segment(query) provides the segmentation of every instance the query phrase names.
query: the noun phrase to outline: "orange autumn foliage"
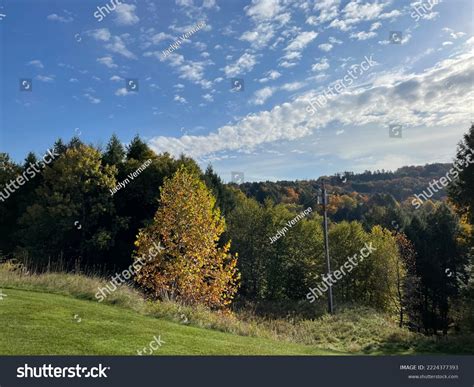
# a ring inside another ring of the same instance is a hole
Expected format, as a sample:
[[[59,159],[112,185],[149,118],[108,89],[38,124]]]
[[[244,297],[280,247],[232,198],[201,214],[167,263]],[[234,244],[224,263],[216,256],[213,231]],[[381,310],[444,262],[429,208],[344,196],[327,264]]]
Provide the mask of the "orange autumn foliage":
[[[172,179],[166,180],[161,189],[160,206],[155,215],[153,223],[140,231],[136,241],[135,258],[144,257],[145,264],[137,270],[135,280],[143,288],[156,297],[171,299],[188,304],[202,304],[215,309],[223,308],[230,304],[238,288],[240,276],[237,270],[237,258],[229,254],[230,242],[218,247],[219,238],[225,229],[225,220],[220,214],[220,210],[215,207],[216,200],[199,178],[181,166]],[[150,249],[160,241],[162,248],[155,257],[148,257]]]

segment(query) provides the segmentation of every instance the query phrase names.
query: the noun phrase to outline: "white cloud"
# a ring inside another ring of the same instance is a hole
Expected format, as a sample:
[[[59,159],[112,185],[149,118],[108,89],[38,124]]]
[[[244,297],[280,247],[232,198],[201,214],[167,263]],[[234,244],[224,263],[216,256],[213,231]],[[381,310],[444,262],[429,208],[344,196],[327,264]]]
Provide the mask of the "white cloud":
[[[263,105],[267,99],[271,97],[275,91],[277,89],[273,87],[264,87],[264,88],[257,90],[254,94],[254,96],[250,102],[251,103],[255,105]]]
[[[330,67],[328,59],[324,57],[318,62],[312,65],[312,71],[323,71],[329,68]]]
[[[273,25],[269,23],[259,23],[254,30],[245,31],[241,36],[240,39],[241,40],[249,42],[253,48],[258,49],[265,47],[273,37],[275,33]]]
[[[136,56],[132,52],[128,50],[124,42],[121,37],[117,36],[112,36],[110,43],[105,44],[105,48],[112,52],[119,54],[123,56],[128,59],[136,59]]]
[[[343,20],[338,19],[334,19],[329,25],[329,27],[340,29],[340,30],[345,32],[346,31],[350,30],[352,28],[348,23]]]
[[[88,99],[90,103],[94,104],[98,104],[102,101],[100,99],[93,96],[89,93],[86,93],[82,95]]]
[[[216,0],[204,0],[203,3],[203,8],[211,9],[215,8],[215,9],[219,10],[219,7],[217,5]]]
[[[49,83],[54,81],[55,76],[53,75],[37,75],[35,79],[40,80],[38,81]]]
[[[124,87],[117,89],[115,93],[116,96],[127,96],[137,94],[134,92],[130,92]]]
[[[194,45],[199,51],[203,51],[207,49],[207,45],[205,43],[201,42],[195,42]]]
[[[350,37],[354,39],[361,40],[366,40],[377,36],[377,33],[372,31],[369,32],[362,31],[355,33],[351,33]]]
[[[210,102],[214,101],[214,99],[212,95],[208,93],[206,95],[205,93],[202,97],[207,101]]]
[[[118,66],[113,62],[113,58],[109,56],[105,56],[97,59],[97,62],[106,66],[109,68],[117,68]]]
[[[321,44],[317,47],[323,51],[328,52],[333,48],[333,45],[328,43],[323,43],[325,44]]]
[[[318,36],[318,33],[317,33],[313,31],[306,31],[301,33],[293,39],[285,49],[285,51],[299,51],[304,50],[305,47],[313,40]]]
[[[28,65],[36,67],[43,70],[44,66],[40,60],[30,60],[32,61],[28,62]]]
[[[252,0],[252,4],[244,8],[246,11],[246,15],[257,20],[268,20],[273,18],[278,15],[282,8],[279,0]]]
[[[432,20],[436,19],[439,15],[439,12],[429,12],[431,13],[424,14],[422,15],[422,19],[427,20]]]
[[[255,55],[250,54],[245,52],[235,63],[225,66],[223,69],[227,77],[233,77],[244,74],[247,72],[252,70],[257,63]]]
[[[177,95],[175,95],[174,100],[175,101],[179,102],[184,104],[188,102],[187,101],[184,97]]]
[[[371,25],[370,30],[370,31],[374,31],[378,29],[382,26],[382,23],[378,22],[375,22]]]
[[[333,20],[328,27],[337,28],[343,31],[347,31],[352,30],[353,26],[361,22],[373,20],[378,18],[385,19],[394,19],[402,14],[397,9],[387,13],[383,13],[384,8],[391,2],[389,1],[376,1],[371,3],[360,0],[350,0],[342,11],[342,15],[339,15],[339,18]]]
[[[183,7],[190,7],[194,5],[193,2],[193,0],[176,0],[176,5]]]
[[[403,147],[411,146],[415,151],[428,140],[426,131],[419,130],[420,135],[415,137],[416,128],[469,126],[471,118],[471,105],[473,94],[471,89],[470,80],[474,73],[471,63],[473,57],[472,53],[463,53],[455,57],[444,60],[420,74],[404,73],[383,74],[383,81],[374,80],[371,86],[360,89],[347,90],[329,101],[327,105],[312,116],[307,113],[307,99],[315,93],[309,93],[292,101],[244,118],[233,125],[225,125],[215,132],[204,136],[158,137],[151,140],[150,144],[157,152],[168,151],[175,155],[183,153],[196,157],[223,151],[239,151],[252,150],[265,144],[277,141],[302,139],[314,133],[317,128],[324,128],[331,122],[338,122],[340,127],[350,127],[352,132],[361,133],[357,128],[371,126],[375,129],[364,131],[364,135],[350,137],[350,141],[340,142],[340,138],[328,137],[330,144],[324,143],[324,149],[330,149],[333,156],[348,159],[367,157],[378,151],[384,157],[388,157],[391,145],[387,145],[387,129],[390,123],[399,123],[410,128],[412,133],[403,141]],[[430,142],[436,136],[441,144],[450,131],[443,130],[437,135],[430,131]]]
[[[281,89],[292,92],[290,91],[295,91],[300,89],[306,85],[302,82],[292,82],[290,83],[286,83],[281,86]]]
[[[342,41],[337,39],[337,38],[331,36],[330,38],[329,36],[329,42],[332,44],[340,44],[344,43]]]
[[[128,50],[125,43],[123,39],[130,37],[128,34],[124,34],[121,36],[112,36],[110,32],[107,28],[98,29],[87,31],[87,34],[93,38],[98,41],[106,42],[105,48],[110,51],[119,54],[129,59],[136,59],[135,54]]]
[[[377,2],[372,3],[362,2],[362,0],[353,0],[347,4],[343,11],[345,16],[345,20],[351,24],[354,24],[364,20],[372,20],[378,17],[381,13],[386,4]]]
[[[106,28],[100,28],[102,29],[98,29],[90,31],[87,33],[91,36],[96,40],[101,41],[109,41],[111,37],[111,35],[110,31]]]
[[[278,79],[281,75],[282,74],[275,70],[271,70],[266,73],[265,72],[265,77],[260,79],[259,80],[260,83],[264,83],[269,81]]]
[[[338,9],[340,4],[340,0],[321,0],[316,2],[314,7],[315,11],[320,11],[319,15],[315,21],[317,23],[323,23],[328,22],[338,16]]]
[[[68,23],[73,21],[74,19],[70,16],[61,16],[57,14],[54,13],[47,16],[47,19],[51,21],[56,21],[64,23]]]
[[[450,37],[455,40],[462,37],[466,35],[466,33],[462,32],[455,32],[453,29],[447,28],[446,27],[441,30],[444,32],[449,33]]]
[[[123,81],[123,78],[119,76],[115,75],[109,78],[111,79],[108,80],[115,82]]]
[[[283,61],[280,64],[280,66],[285,67],[292,67],[300,60],[302,56],[302,52],[306,47],[310,43],[318,36],[318,33],[311,31],[305,31],[298,34],[285,48],[286,54],[282,57]]]
[[[402,15],[402,14],[400,11],[396,10],[392,10],[392,11],[385,13],[381,14],[379,17],[379,19],[391,19],[393,20]]]
[[[162,32],[155,34],[154,35],[150,37],[150,41],[154,44],[157,44],[165,40],[173,40],[175,39],[172,35]]]
[[[115,14],[117,15],[115,20],[118,25],[122,25],[126,26],[135,24],[141,19],[135,14],[136,6],[132,4],[120,3],[116,6]]]
[[[311,16],[306,19],[306,23],[310,25],[315,26],[319,24],[317,20],[317,17],[315,16]]]

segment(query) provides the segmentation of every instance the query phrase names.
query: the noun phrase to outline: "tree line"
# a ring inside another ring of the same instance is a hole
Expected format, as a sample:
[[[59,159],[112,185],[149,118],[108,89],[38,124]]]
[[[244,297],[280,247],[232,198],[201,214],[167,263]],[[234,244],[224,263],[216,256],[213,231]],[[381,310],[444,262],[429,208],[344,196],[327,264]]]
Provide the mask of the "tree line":
[[[265,195],[251,189],[252,185],[225,184],[210,166],[203,172],[193,159],[183,156],[175,159],[166,153],[157,155],[137,135],[126,148],[114,134],[104,149],[83,143],[76,137],[66,144],[58,139],[53,148],[60,155],[8,199],[0,203],[0,249],[2,257],[17,260],[38,271],[50,270],[59,264],[64,271],[95,270],[104,274],[124,269],[145,253],[153,241],[159,240],[165,249],[136,273],[134,283],[151,297],[176,299],[181,302],[204,304],[212,308],[227,308],[234,299],[247,302],[304,302],[309,289],[317,285],[325,271],[321,213],[314,196],[318,181],[310,181],[311,190],[298,190],[298,181],[281,196]],[[473,250],[474,168],[471,164],[449,188],[449,200],[428,200],[416,211],[405,201],[400,202],[390,193],[365,193],[332,189],[330,205],[329,248],[333,267],[339,267],[367,243],[372,243],[376,250],[351,272],[332,286],[337,305],[366,305],[398,316],[400,324],[427,333],[473,330]],[[0,187],[6,184],[38,160],[33,153],[28,154],[23,165],[14,162],[3,152],[0,156]],[[314,210],[296,222],[282,238],[270,244],[270,237],[309,205]],[[462,140],[456,157],[460,160],[466,157],[466,148],[474,149],[474,130],[472,126]],[[111,195],[111,190],[140,168],[140,174],[124,187]],[[397,173],[413,173],[413,168],[402,168]],[[390,181],[385,170],[383,181]]]

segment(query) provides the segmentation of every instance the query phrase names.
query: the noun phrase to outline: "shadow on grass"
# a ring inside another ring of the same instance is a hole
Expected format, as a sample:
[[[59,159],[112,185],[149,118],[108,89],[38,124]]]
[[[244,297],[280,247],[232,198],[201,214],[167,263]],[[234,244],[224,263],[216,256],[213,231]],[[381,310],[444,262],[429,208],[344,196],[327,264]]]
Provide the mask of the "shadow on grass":
[[[392,334],[383,343],[374,343],[364,347],[362,351],[364,354],[407,355],[413,354],[440,355],[470,355],[474,354],[474,335],[462,335],[434,336],[419,337],[410,342],[401,341],[397,334]]]

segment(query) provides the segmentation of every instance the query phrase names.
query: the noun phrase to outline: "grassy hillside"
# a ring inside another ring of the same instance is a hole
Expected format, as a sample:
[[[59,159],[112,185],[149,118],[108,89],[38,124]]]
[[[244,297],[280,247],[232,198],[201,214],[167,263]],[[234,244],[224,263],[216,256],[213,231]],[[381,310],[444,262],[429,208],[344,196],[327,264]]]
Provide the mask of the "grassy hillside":
[[[188,307],[171,302],[146,301],[138,291],[128,286],[121,286],[101,303],[94,298],[98,287],[105,286],[107,279],[83,275],[60,273],[47,273],[39,275],[21,274],[5,265],[0,265],[0,289],[8,296],[0,301],[0,323],[2,327],[0,338],[0,354],[134,354],[159,335],[167,343],[158,350],[156,354],[258,354],[262,355],[293,354],[437,354],[445,353],[460,354],[474,354],[474,338],[470,336],[455,336],[431,338],[398,327],[395,318],[367,308],[351,307],[339,309],[335,315],[319,314],[314,319],[292,318],[263,318],[247,310],[241,310],[230,313],[213,312],[201,307]],[[72,318],[76,314],[80,316],[81,322],[77,322]]]
[[[324,351],[315,347],[275,341],[261,338],[245,337],[206,329],[187,326],[138,314],[136,312],[119,307],[100,304],[96,302],[79,300],[64,296],[37,292],[8,289],[3,292],[8,295],[0,303],[0,319],[2,330],[0,337],[0,355],[137,355],[137,351],[149,346],[155,335],[164,343],[154,353],[154,355],[322,355],[336,354],[332,351]]]

